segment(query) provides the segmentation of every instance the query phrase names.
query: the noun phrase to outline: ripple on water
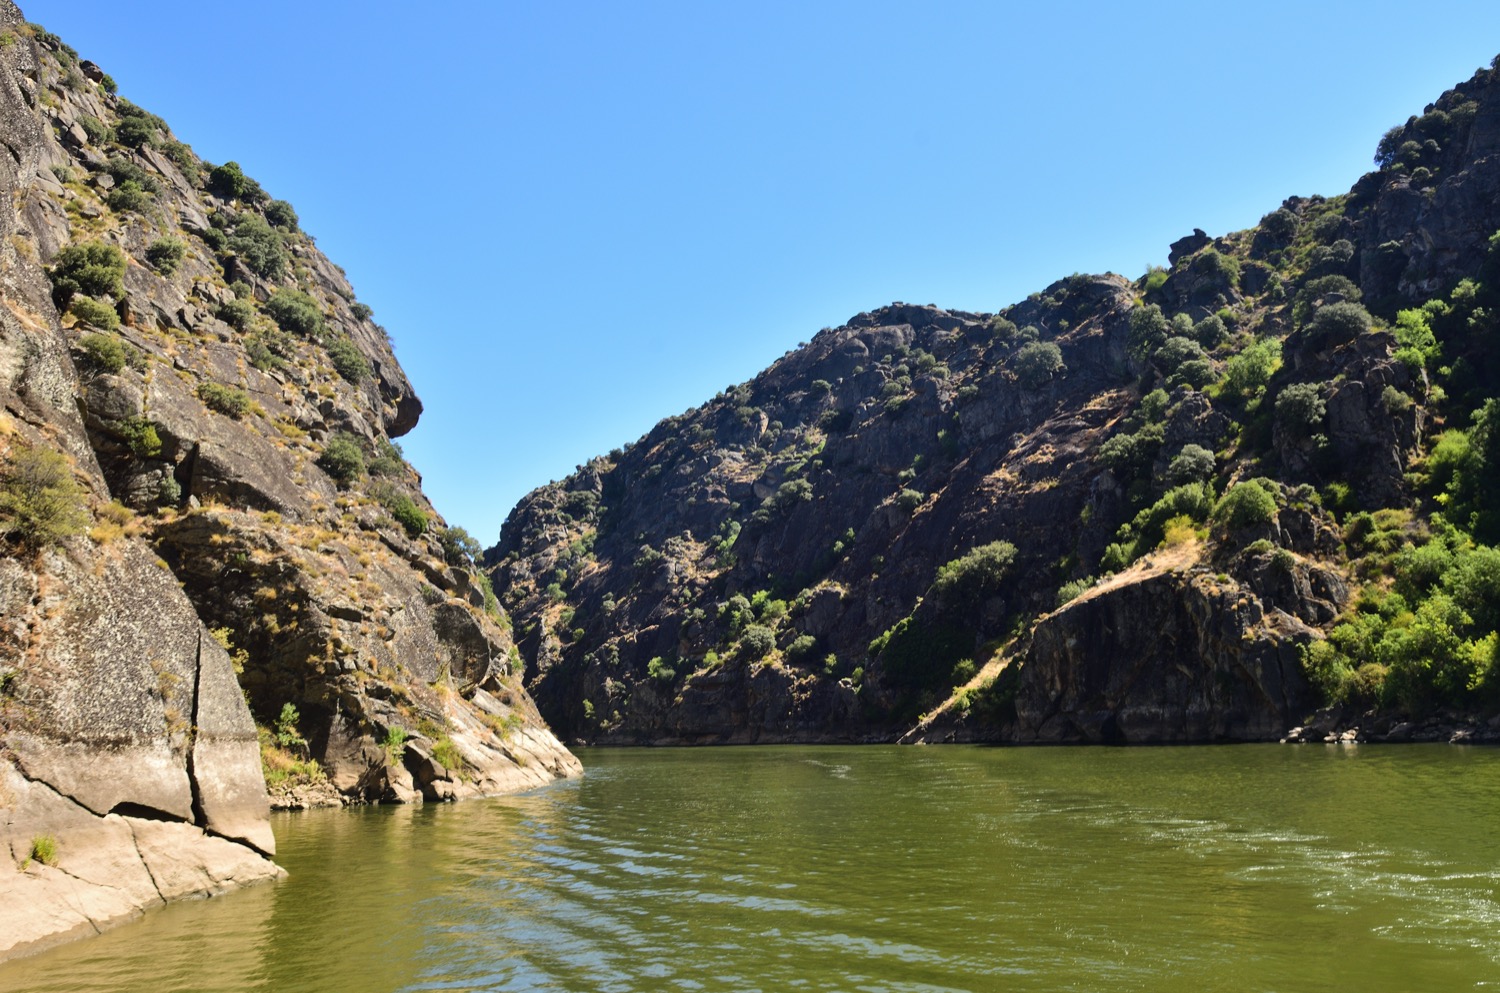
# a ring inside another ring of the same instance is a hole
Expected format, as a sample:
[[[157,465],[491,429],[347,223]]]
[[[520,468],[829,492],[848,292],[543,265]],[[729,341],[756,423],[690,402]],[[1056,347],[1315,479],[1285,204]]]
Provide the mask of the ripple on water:
[[[1489,842],[1495,811],[1474,796],[1500,797],[1500,752],[1417,750],[1338,755],[1290,749],[767,749],[587,753],[584,780],[518,797],[415,811],[350,811],[277,820],[288,883],[150,916],[140,925],[0,971],[0,989],[15,992],[103,989],[144,993],[244,991],[660,991],[1041,991],[1453,990],[1500,984],[1500,870]]]

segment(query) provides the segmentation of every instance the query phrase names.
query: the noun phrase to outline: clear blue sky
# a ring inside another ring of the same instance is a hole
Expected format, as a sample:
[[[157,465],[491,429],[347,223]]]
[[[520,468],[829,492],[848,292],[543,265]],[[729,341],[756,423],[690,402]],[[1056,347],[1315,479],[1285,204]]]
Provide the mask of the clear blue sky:
[[[123,95],[167,119],[179,137],[212,162],[236,159],[276,197],[287,199],[389,331],[427,412],[404,446],[439,511],[489,545],[519,497],[755,373],[820,329],[892,300],[992,311],[1075,271],[1141,273],[1195,225],[1215,234],[1251,225],[1288,195],[1343,192],[1366,169],[1379,136],[1500,53],[1500,3],[1488,2],[1032,3],[970,2],[454,2],[29,0],[22,9],[113,74]]]

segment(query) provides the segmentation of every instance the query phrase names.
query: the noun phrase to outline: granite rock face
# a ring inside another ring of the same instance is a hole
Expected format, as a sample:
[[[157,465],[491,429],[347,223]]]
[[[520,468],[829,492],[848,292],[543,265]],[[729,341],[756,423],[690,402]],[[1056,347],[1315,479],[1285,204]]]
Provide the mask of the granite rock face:
[[[1361,579],[1343,545],[1348,514],[1384,510],[1422,517],[1421,466],[1446,413],[1426,359],[1396,337],[1397,314],[1466,278],[1495,279],[1497,263],[1489,241],[1500,221],[1500,69],[1483,69],[1380,142],[1379,167],[1341,197],[1291,197],[1253,229],[1214,237],[1200,230],[1171,244],[1169,267],[1140,277],[1072,275],[993,315],[897,302],[824,329],[760,374],[522,500],[485,558],[502,599],[518,622],[529,682],[544,715],[565,738],[602,743],[897,740],[950,705],[972,716],[950,722],[953,735],[973,740],[1126,741],[1265,740],[1298,725],[1317,701],[1300,670],[1301,647],[1330,630]],[[1058,609],[1161,543],[1176,498],[1206,544],[1190,573],[1144,576]],[[1276,504],[1277,521],[1249,536],[1207,527],[1212,504],[1228,490],[1259,477]],[[1493,347],[1469,342],[1453,376],[1490,396],[1500,371]],[[1366,326],[1318,322],[1324,307],[1365,305]],[[962,605],[943,596],[964,575],[983,587]],[[1174,489],[1208,485],[1192,499]]]
[[[506,619],[464,549],[430,506],[392,440],[413,427],[422,409],[386,338],[343,275],[298,228],[293,214],[240,174],[211,170],[157,118],[104,89],[102,72],[0,0],[0,191],[8,207],[0,212],[0,483],[36,459],[61,460],[70,525],[38,540],[27,536],[11,489],[0,503],[0,849],[0,959],[102,928],[158,903],[277,877],[265,768],[278,803],[446,800],[530,788],[580,769],[540,720],[525,690]],[[64,264],[83,249],[119,269],[102,280]]]
[[[1315,637],[1308,625],[1282,610],[1266,611],[1262,601],[1237,584],[1208,574],[1145,567],[1121,576],[1042,619],[1035,627],[1021,669],[1015,740],[1040,742],[1157,743],[1232,740],[1277,740],[1304,714],[1312,699],[1302,671],[1297,647]]]

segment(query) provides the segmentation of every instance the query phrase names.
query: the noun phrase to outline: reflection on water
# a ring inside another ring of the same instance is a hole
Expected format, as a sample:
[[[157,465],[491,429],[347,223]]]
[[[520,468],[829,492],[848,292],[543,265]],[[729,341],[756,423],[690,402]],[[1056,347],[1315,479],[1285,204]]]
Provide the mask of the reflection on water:
[[[0,968],[0,989],[165,991],[772,991],[1459,990],[1500,984],[1500,854],[1493,825],[1500,810],[1500,751],[1457,748],[1243,747],[1160,749],[808,748],[585,751],[586,778],[524,796],[439,807],[316,812],[278,817],[275,824],[289,880],[205,903],[173,906],[98,938]]]

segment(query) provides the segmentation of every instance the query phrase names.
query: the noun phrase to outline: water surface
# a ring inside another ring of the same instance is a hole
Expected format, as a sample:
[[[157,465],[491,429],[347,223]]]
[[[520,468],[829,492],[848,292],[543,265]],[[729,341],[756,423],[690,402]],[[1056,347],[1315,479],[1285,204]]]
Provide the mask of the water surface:
[[[309,812],[274,819],[286,882],[149,913],[141,922],[0,969],[0,989],[12,991],[351,991],[890,991],[1440,991],[1500,987],[1500,750],[1440,746],[1243,746],[1158,749],[800,748],[581,751],[586,777],[523,796],[442,806]]]

